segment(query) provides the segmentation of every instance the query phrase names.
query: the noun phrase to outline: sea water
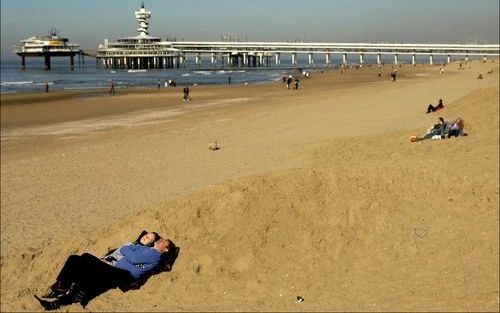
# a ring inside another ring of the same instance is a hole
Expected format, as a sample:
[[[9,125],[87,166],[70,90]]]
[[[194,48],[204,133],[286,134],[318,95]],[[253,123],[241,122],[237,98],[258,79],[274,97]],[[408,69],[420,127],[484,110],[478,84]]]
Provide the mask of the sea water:
[[[269,66],[253,68],[238,68],[224,67],[219,64],[212,64],[207,59],[199,65],[190,60],[180,68],[172,69],[149,69],[144,72],[137,72],[131,73],[126,70],[107,70],[98,67],[94,58],[85,58],[85,63],[75,63],[74,71],[70,69],[69,58],[51,58],[51,71],[44,70],[43,58],[26,58],[26,70],[21,70],[21,59],[7,60],[1,60],[1,75],[0,90],[1,94],[25,92],[40,92],[45,90],[45,85],[49,84],[49,90],[66,91],[73,91],[89,89],[108,89],[112,80],[116,89],[123,88],[157,88],[159,82],[163,88],[166,80],[175,80],[178,86],[191,85],[228,84],[230,78],[231,84],[253,84],[257,83],[279,81],[283,75],[295,74],[297,68],[308,71],[326,68],[323,54],[315,54],[315,64],[308,64],[307,55],[299,55],[298,64],[293,67],[289,58],[282,58],[280,67],[275,66],[273,57],[269,61]],[[355,55],[350,55],[348,59],[349,64],[356,65],[359,60]],[[337,56],[329,67],[334,69],[340,65],[340,60]],[[367,56],[365,60],[366,64],[375,64],[375,56],[371,57]],[[383,56],[382,61],[391,64],[390,56]],[[410,61],[401,58],[401,63]]]
[[[184,67],[176,69],[151,69],[131,73],[126,70],[109,70],[97,68],[95,59],[86,59],[84,64],[75,64],[74,71],[70,69],[69,60],[52,58],[51,71],[44,70],[43,59],[31,60],[27,58],[26,69],[22,71],[20,60],[1,60],[1,75],[0,90],[1,94],[25,92],[39,92],[45,90],[45,85],[49,84],[49,90],[66,91],[92,89],[108,89],[112,80],[116,88],[157,88],[158,84],[163,88],[167,80],[175,80],[178,86],[190,85],[229,84],[229,77],[232,84],[248,84],[277,81],[285,74],[293,70],[282,68],[247,68],[243,69],[237,68],[224,68],[211,65],[207,66],[203,64],[199,66],[189,64]]]

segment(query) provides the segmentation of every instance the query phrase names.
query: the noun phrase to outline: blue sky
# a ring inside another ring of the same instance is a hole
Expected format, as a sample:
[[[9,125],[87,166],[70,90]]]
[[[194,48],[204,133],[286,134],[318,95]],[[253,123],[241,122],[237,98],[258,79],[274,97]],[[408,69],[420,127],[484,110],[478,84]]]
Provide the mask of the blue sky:
[[[144,0],[146,8],[152,11],[150,33],[155,36],[197,41],[210,41],[219,40],[221,35],[231,34],[233,38],[251,41],[287,41],[300,40],[320,42],[375,42],[380,41],[418,43],[455,43],[474,42],[499,43],[499,0],[307,0]],[[1,48],[2,58],[14,59],[11,49],[19,40],[35,35],[46,35],[51,27],[56,27],[62,36],[80,44],[85,49],[94,49],[106,38],[114,41],[120,37],[135,35],[137,26],[133,12],[140,7],[141,0],[1,0]]]

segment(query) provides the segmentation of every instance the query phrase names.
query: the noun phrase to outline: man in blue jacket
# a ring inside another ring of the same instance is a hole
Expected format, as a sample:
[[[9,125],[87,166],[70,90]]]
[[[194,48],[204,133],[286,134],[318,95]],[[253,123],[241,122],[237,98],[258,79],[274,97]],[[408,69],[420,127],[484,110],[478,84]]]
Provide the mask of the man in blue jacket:
[[[120,251],[123,256],[114,266],[91,254],[85,253],[81,255],[71,255],[66,262],[59,274],[56,283],[51,286],[52,291],[48,297],[54,299],[42,299],[35,295],[35,297],[46,310],[54,310],[66,305],[77,302],[84,306],[94,297],[108,290],[129,284],[136,280],[143,278],[147,274],[152,272],[160,263],[164,254],[168,253],[170,248],[173,244],[170,240],[159,237],[154,243],[152,247],[137,245],[123,246]]]

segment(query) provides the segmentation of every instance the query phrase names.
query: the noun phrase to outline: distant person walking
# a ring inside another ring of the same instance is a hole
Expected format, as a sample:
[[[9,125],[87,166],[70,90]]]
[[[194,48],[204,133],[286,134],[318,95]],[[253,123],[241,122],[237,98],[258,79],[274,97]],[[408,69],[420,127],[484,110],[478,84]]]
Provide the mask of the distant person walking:
[[[293,80],[291,75],[289,75],[286,82],[287,88],[287,89],[291,89],[290,88],[292,81]]]
[[[45,84],[45,92],[48,93],[49,91],[49,85],[47,81]]]
[[[231,78],[229,75],[228,80],[228,85],[231,85]]]
[[[159,78],[157,82],[158,89],[160,89],[162,84],[161,85],[161,81]]]
[[[394,83],[396,81],[397,77],[397,69],[394,69],[391,73],[391,79]]]
[[[299,89],[299,80],[297,79],[295,79],[294,84],[294,89],[297,90]]]
[[[111,94],[115,94],[115,88],[113,80],[110,81],[110,86],[109,93]]]
[[[189,92],[190,92],[188,87],[187,86],[183,88],[183,93],[184,95],[183,100],[184,102],[189,101],[190,101]]]
[[[286,84],[287,79],[286,75],[283,75],[282,78],[282,83],[285,84]]]

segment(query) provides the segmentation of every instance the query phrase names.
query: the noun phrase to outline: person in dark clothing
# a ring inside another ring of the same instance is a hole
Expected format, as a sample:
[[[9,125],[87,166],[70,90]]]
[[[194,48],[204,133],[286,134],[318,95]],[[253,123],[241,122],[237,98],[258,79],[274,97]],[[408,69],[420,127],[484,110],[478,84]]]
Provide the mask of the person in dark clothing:
[[[434,106],[431,104],[430,103],[427,109],[427,112],[425,113],[428,113],[435,112],[444,108],[443,101],[442,99],[439,99],[439,102],[437,106]]]
[[[190,92],[188,87],[187,86],[183,88],[183,92],[184,96],[183,99],[184,103],[186,101],[190,101],[189,92]]]
[[[110,87],[109,92],[111,94],[115,94],[115,86],[113,81],[111,79],[110,83]]]
[[[291,74],[287,79],[286,83],[287,85],[287,89],[290,89],[290,84],[291,86],[292,80],[293,80]]]
[[[294,84],[294,89],[297,90],[299,89],[299,80],[297,79],[295,79]]]
[[[115,265],[111,265],[99,258],[91,254],[87,253],[81,255],[71,255],[67,260],[57,277],[56,281],[51,287],[51,292],[46,296],[41,297],[35,296],[45,310],[54,310],[66,305],[73,303],[80,303],[84,308],[90,300],[107,290],[120,287],[126,289],[130,285],[136,281],[142,279],[156,270],[164,258],[174,246],[171,240],[160,238],[154,242],[153,247],[149,247],[144,245],[126,245],[121,247],[120,250],[122,257]]]

